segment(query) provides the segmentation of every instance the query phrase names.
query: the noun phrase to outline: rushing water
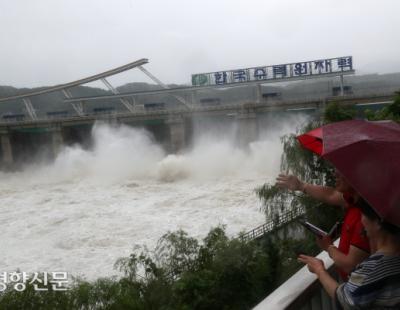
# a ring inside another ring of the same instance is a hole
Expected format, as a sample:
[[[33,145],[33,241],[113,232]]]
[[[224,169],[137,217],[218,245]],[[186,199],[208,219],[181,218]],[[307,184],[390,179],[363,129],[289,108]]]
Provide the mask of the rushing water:
[[[168,231],[183,229],[196,238],[203,238],[211,228],[221,224],[226,225],[226,231],[231,237],[265,222],[265,215],[260,211],[261,204],[254,192],[255,188],[274,178],[279,171],[281,148],[279,138],[284,132],[288,132],[300,118],[296,118],[289,126],[276,126],[261,133],[260,140],[251,144],[249,150],[244,151],[235,147],[231,134],[216,134],[210,131],[197,135],[193,148],[180,155],[166,155],[160,146],[154,143],[150,134],[144,131],[122,126],[117,128],[104,125],[96,125],[93,130],[94,148],[88,152],[78,146],[65,148],[53,163],[31,165],[20,172],[0,173],[0,216],[1,230],[0,247],[1,251],[0,272],[20,270],[25,272],[44,271],[63,271],[90,279],[117,274],[113,267],[117,258],[129,255],[135,247],[144,245],[152,249],[160,237]]]

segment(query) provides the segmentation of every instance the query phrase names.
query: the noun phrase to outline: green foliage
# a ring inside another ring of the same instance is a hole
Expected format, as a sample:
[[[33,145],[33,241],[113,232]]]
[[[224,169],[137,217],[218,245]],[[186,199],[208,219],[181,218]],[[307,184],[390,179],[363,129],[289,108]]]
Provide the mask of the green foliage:
[[[251,304],[258,301],[272,287],[268,287],[271,282],[270,275],[269,258],[267,253],[263,252],[261,248],[255,244],[242,242],[238,239],[234,239],[228,242],[221,240],[210,243],[206,246],[202,247],[198,260],[199,264],[197,269],[193,272],[185,272],[177,283],[175,292],[179,300],[178,304],[182,304],[187,309],[242,309],[249,308]]]
[[[379,120],[391,120],[395,121],[400,122],[400,92],[397,92],[395,97],[393,103],[390,104],[375,112],[370,110],[365,111],[365,114],[368,120],[376,121]]]
[[[263,202],[263,207],[266,217],[267,221],[273,219],[281,213],[287,211],[288,205],[288,198],[287,191],[280,190],[277,186],[266,183],[260,187],[255,189],[256,193]]]
[[[186,232],[180,230],[179,232],[164,235],[158,242],[155,252],[157,261],[167,273],[170,277],[177,278],[183,272],[189,270],[194,270],[199,249],[200,248],[197,240],[193,238],[188,237]]]
[[[330,186],[334,186],[334,178],[333,169],[330,164],[311,152],[301,148],[296,138],[296,136],[318,127],[321,126],[321,122],[315,121],[310,123],[295,134],[287,135],[282,138],[283,148],[284,149],[281,161],[281,170],[286,174],[292,174],[297,176],[302,180],[309,183],[318,184],[322,184]],[[292,191],[282,190],[271,184],[265,184],[261,187],[256,189],[256,193],[262,201],[267,220],[272,219],[283,212],[291,211],[298,206],[305,206],[307,215],[310,220],[313,219],[315,224],[326,228],[335,222],[339,214],[335,208],[327,207],[305,195],[291,192]],[[320,212],[324,216],[317,216]]]
[[[33,284],[25,283],[26,287],[23,292],[19,292],[12,286],[18,283],[13,281],[13,283],[9,283],[6,290],[0,294],[0,309],[13,309],[17,310],[34,309],[61,309],[59,310],[68,309],[73,309],[73,304],[69,295],[62,291],[54,291],[50,285],[48,291],[36,291]],[[43,280],[43,274],[39,278]]]
[[[273,233],[265,237],[262,244],[270,250],[271,255],[276,255],[276,259],[272,260],[276,265],[270,266],[274,271],[275,286],[278,286],[292,276],[299,268],[303,267],[303,264],[298,262],[297,258],[299,254],[317,255],[320,251],[314,240],[314,236],[310,234],[306,234],[301,238],[291,238],[284,234],[278,233]],[[302,227],[297,223],[293,223],[291,227],[291,232],[301,231]]]
[[[201,244],[182,231],[167,234],[161,238],[154,251],[144,251],[133,253],[128,257],[117,260],[116,267],[123,272],[122,278],[104,278],[93,282],[77,281],[67,292],[36,292],[30,284],[24,292],[18,292],[10,288],[6,292],[0,293],[0,309],[147,309],[249,309],[267,295],[275,286],[278,280],[275,267],[279,266],[282,259],[278,245],[267,246],[254,242],[245,242],[240,239],[227,238],[223,226],[210,231]]]
[[[325,123],[335,122],[347,120],[352,119],[356,116],[356,111],[353,105],[343,105],[337,102],[332,102],[326,107],[324,117]]]

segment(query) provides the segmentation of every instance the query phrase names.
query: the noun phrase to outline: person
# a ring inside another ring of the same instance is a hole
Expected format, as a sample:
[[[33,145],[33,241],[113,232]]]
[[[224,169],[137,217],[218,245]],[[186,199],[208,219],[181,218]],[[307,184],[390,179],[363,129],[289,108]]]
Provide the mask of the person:
[[[358,198],[358,195],[339,172],[335,170],[335,188],[331,187],[314,185],[300,181],[296,176],[280,174],[277,179],[276,185],[281,188],[297,191],[299,190],[320,201],[328,204],[346,208],[341,230],[339,246],[335,247],[330,237],[317,238],[317,243],[321,249],[327,251],[337,267],[340,275],[343,280],[347,280],[349,274],[355,266],[369,256],[370,250],[370,246],[369,241],[365,234],[363,226],[361,222],[361,211],[354,205]]]
[[[329,274],[326,270],[322,261],[314,257],[304,255],[300,255],[298,259],[301,262],[306,264],[310,272],[316,274],[322,285],[329,295],[333,298],[336,309],[400,309],[400,227],[392,224],[382,219],[368,203],[363,199],[359,199],[358,204],[360,206],[362,214],[362,221],[369,239],[376,249],[376,252],[360,263],[350,275],[349,281],[339,285]]]

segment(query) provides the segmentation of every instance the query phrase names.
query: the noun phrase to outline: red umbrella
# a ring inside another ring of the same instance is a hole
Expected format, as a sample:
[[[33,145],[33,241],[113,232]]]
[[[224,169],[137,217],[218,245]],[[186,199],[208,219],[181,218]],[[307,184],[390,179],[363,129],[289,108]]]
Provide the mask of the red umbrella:
[[[302,145],[304,147],[312,151],[318,155],[322,155],[323,148],[322,139],[322,134],[323,128],[321,127],[310,131],[305,134],[298,136],[297,138]]]
[[[395,225],[400,227],[400,125],[392,121],[376,122],[371,122],[359,120],[350,120],[326,125],[299,136],[298,139],[302,146],[330,161],[352,186],[375,210],[382,218]]]
[[[322,155],[322,131],[323,127],[322,127],[315,129],[308,132],[303,135],[297,137],[297,139],[301,144],[304,148],[308,149],[318,155]]]

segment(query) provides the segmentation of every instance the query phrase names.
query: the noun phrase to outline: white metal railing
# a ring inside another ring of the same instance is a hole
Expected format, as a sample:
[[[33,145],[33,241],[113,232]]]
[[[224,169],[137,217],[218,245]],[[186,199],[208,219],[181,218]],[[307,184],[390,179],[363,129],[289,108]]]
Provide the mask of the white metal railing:
[[[303,206],[300,205],[295,207],[291,210],[287,212],[281,214],[269,221],[264,224],[257,227],[239,236],[242,240],[247,241],[253,240],[265,235],[266,234],[278,229],[292,222],[300,217],[305,215],[305,210]]]
[[[316,276],[310,272],[306,266],[304,266],[290,278],[279,287],[254,308],[252,310],[277,310],[284,309],[288,310],[297,309],[311,310],[332,309],[332,302],[320,284]],[[334,270],[334,264],[332,260],[325,251],[316,256],[323,261],[326,269],[330,271]],[[335,245],[338,245],[339,239],[335,241]]]

